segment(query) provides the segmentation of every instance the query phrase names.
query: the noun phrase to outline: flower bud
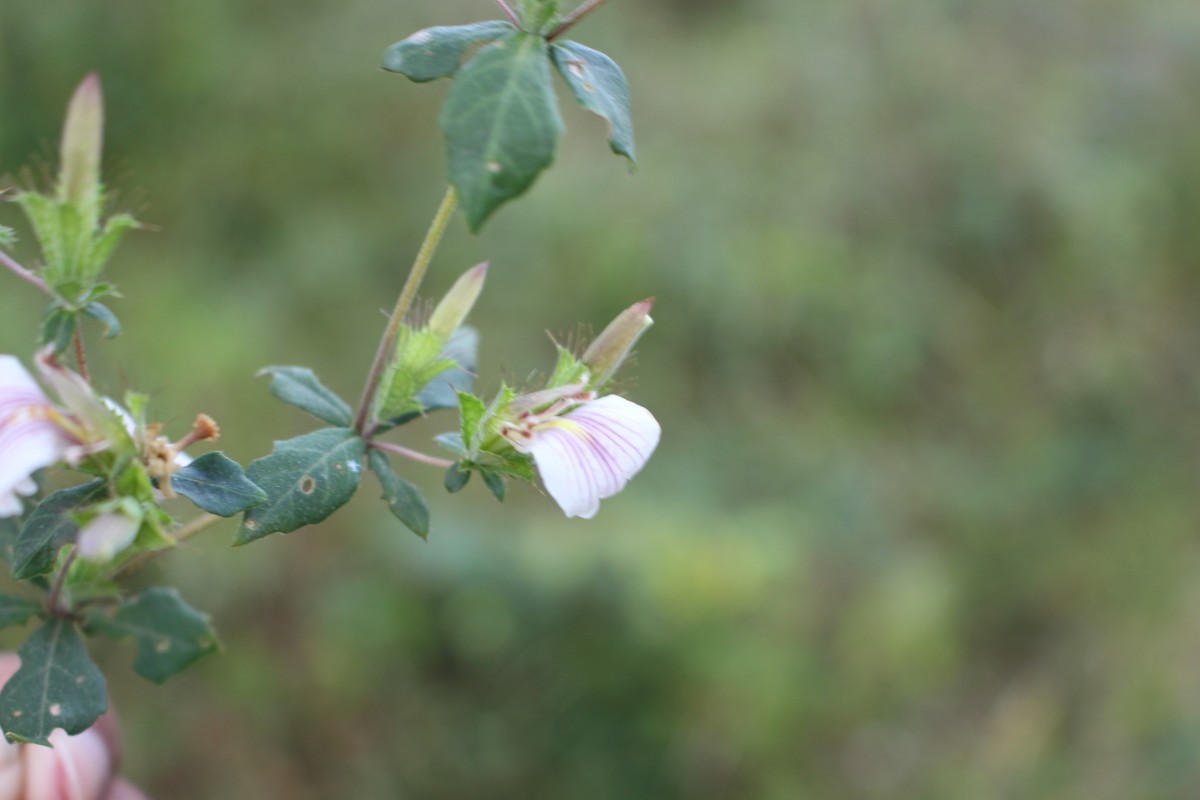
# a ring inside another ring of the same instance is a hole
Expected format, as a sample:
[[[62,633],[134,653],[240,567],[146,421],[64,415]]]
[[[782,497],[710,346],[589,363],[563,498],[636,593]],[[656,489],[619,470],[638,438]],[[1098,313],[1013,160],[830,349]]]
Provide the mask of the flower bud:
[[[103,98],[99,77],[92,72],[80,84],[69,103],[61,144],[61,165],[59,179],[59,199],[76,204],[91,218],[93,226],[99,213],[100,185],[100,168],[104,121]]]
[[[469,270],[458,279],[435,309],[428,324],[428,329],[444,341],[461,325],[469,313],[482,290],[489,263],[485,262]]]
[[[134,541],[143,521],[143,514],[141,509],[136,503],[125,501],[112,510],[101,513],[85,525],[80,531],[77,538],[77,549],[79,557],[91,561],[107,561],[126,548]]]
[[[634,304],[621,313],[592,343],[584,353],[581,360],[590,369],[592,377],[591,385],[598,389],[606,385],[629,354],[634,345],[644,331],[654,324],[649,314],[653,304],[653,297]]]

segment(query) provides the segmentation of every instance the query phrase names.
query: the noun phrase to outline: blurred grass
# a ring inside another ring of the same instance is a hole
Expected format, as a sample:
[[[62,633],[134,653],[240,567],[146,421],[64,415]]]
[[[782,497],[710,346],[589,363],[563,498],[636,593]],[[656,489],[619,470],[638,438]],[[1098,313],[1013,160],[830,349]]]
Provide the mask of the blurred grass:
[[[436,532],[427,546],[398,529],[366,486],[351,510],[323,526],[228,553],[226,527],[167,562],[157,576],[215,615],[229,652],[159,689],[128,674],[126,649],[100,647],[126,727],[129,773],[158,798],[1069,798],[1192,797],[1200,748],[1198,495],[1200,294],[1200,9],[1185,0],[828,2],[615,2],[580,28],[578,38],[615,56],[631,76],[642,166],[632,179],[606,150],[602,124],[570,108],[558,165],[476,238],[453,232],[426,288],[432,297],[478,260],[494,263],[475,321],[485,333],[482,386],[548,367],[546,336],[602,323],[632,301],[654,294],[658,325],[643,343],[631,386],[664,424],[663,446],[644,473],[591,523],[568,522],[535,491],[517,489],[499,510],[477,485],[451,502],[433,472],[411,471],[430,496]],[[122,202],[160,230],[133,235],[114,265],[126,335],[95,350],[107,386],[153,390],[158,413],[178,426],[202,409],[222,422],[225,450],[247,461],[309,423],[273,402],[253,372],[267,363],[307,363],[344,396],[355,396],[376,336],[443,186],[435,117],[444,86],[416,86],[375,69],[382,47],[422,26],[490,16],[489,3],[296,2],[6,0],[0,7],[0,171],[51,157],[64,100],[86,70],[102,72],[109,106],[108,168]],[[9,280],[0,291],[0,350],[29,352],[39,304],[27,288]],[[420,447],[452,421],[421,423],[405,441]]]

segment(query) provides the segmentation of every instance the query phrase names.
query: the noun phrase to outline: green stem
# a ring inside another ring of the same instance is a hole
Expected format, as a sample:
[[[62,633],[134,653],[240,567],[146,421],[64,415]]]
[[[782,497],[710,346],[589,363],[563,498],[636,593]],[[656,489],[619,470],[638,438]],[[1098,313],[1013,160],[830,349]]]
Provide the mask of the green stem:
[[[51,615],[64,616],[69,614],[69,609],[60,608],[59,604],[62,591],[66,577],[77,556],[77,548],[72,548],[55,580],[47,599],[47,610]]]
[[[546,41],[552,41],[565,33],[584,18],[603,5],[606,0],[586,0],[573,11],[555,28],[546,37]]]
[[[457,193],[452,185],[447,191],[432,221],[383,334],[364,388],[355,420],[355,430],[361,435],[365,431],[375,393],[389,360],[401,325],[410,308],[435,252],[457,205]]]

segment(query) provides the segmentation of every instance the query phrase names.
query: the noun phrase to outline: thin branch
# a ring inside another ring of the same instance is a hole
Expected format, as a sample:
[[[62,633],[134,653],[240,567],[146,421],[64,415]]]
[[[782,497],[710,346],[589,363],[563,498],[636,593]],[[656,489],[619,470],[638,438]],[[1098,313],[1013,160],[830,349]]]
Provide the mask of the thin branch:
[[[447,468],[453,466],[456,462],[439,458],[398,445],[384,442],[374,441],[370,443],[372,448],[398,455],[420,463],[438,467]]]
[[[225,518],[209,513],[205,513],[192,520],[177,531],[172,538],[175,545],[180,544]],[[143,553],[126,563],[114,574],[114,578],[120,577],[137,570],[150,561],[173,550],[167,548]]]
[[[82,333],[79,329],[77,324],[73,337],[75,353],[79,374],[85,382],[90,382],[90,378],[85,351]]]
[[[587,16],[604,4],[605,0],[586,0],[573,11],[555,28],[551,32],[546,38],[547,41],[552,41],[568,31],[571,28]]]
[[[519,18],[511,7],[503,0],[495,0],[496,3],[501,9],[507,18],[518,28],[522,27],[522,24]]]
[[[73,546],[57,576],[47,599],[47,610],[53,615],[69,615],[69,609],[60,608],[59,603],[62,590],[66,577],[78,554],[77,549]]]
[[[401,325],[409,310],[434,254],[457,205],[457,194],[452,185],[447,191],[433,219],[393,311],[388,325],[382,337],[365,385],[355,420],[355,430],[361,435],[365,431],[374,395],[387,365]]]
[[[0,251],[0,262],[18,277],[26,281],[39,289],[51,297],[54,297],[54,292],[43,279],[21,265],[1,250]]]

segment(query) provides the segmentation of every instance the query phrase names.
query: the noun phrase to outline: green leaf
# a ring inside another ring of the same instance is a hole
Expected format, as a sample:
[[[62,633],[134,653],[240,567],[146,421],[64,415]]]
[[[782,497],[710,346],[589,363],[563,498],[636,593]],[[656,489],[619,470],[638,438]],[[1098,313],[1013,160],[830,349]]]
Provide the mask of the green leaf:
[[[277,441],[272,454],[250,463],[246,476],[267,493],[267,500],[247,512],[234,540],[234,545],[242,545],[276,532],[286,533],[323,520],[351,499],[360,482],[366,443],[355,431],[345,428],[328,428],[283,441]]]
[[[86,274],[93,280],[100,274],[115,249],[128,231],[139,226],[138,221],[132,216],[128,214],[116,214],[108,219],[105,223],[103,229],[93,243],[89,256]]]
[[[108,708],[104,677],[89,657],[83,642],[71,621],[56,617],[44,624],[18,650],[22,665],[0,691],[0,724],[8,741],[49,746],[49,734],[56,728],[63,728],[70,735],[78,734],[92,725]]]
[[[555,388],[579,383],[583,381],[588,372],[587,366],[566,348],[558,346],[558,359],[554,370],[546,384],[546,388]]]
[[[72,310],[66,309],[56,302],[48,307],[43,318],[39,338],[39,345],[52,347],[54,354],[62,354],[70,345],[77,326],[77,313]]]
[[[454,366],[448,367],[427,383],[417,396],[417,404],[421,407],[419,411],[411,411],[386,419],[377,430],[382,432],[405,423],[415,418],[433,411],[458,407],[458,391],[470,391],[474,383],[474,373],[477,368],[477,356],[479,344],[479,333],[472,327],[462,326],[453,333],[438,355],[439,360],[452,362]]]
[[[0,558],[5,564],[12,565],[16,542],[21,526],[20,518],[15,517],[0,518]]]
[[[470,229],[476,232],[497,207],[523,193],[553,159],[562,124],[550,79],[547,46],[542,37],[516,31],[483,48],[457,75],[439,119],[447,144],[450,180],[456,188]]]
[[[112,339],[119,335],[122,329],[118,318],[109,308],[98,302],[92,302],[83,307],[83,313],[105,326],[103,334],[105,338]]]
[[[172,488],[204,510],[222,517],[233,516],[267,500],[267,494],[248,479],[240,465],[219,452],[212,452],[202,456],[175,472],[171,479]]]
[[[483,425],[488,409],[480,399],[466,392],[458,392],[460,411],[460,421],[462,441],[467,448],[468,452],[473,454],[477,449],[486,429]]]
[[[306,412],[323,421],[339,427],[349,427],[353,421],[353,412],[347,403],[320,383],[313,371],[307,368],[291,366],[273,366],[261,369],[258,375],[271,375],[272,379],[270,390],[275,397]]]
[[[89,630],[117,640],[133,637],[138,651],[133,666],[139,675],[156,683],[162,683],[218,649],[219,643],[207,616],[190,607],[173,588],[158,587],[147,591],[114,607],[91,610],[85,619]]]
[[[470,469],[460,469],[459,464],[454,464],[447,471],[444,478],[444,485],[447,491],[451,493],[455,493],[463,489],[469,481],[471,474]]]
[[[0,628],[16,625],[24,625],[31,616],[42,613],[42,605],[37,601],[27,598],[4,594],[0,594]]]
[[[64,545],[74,541],[79,528],[71,513],[82,507],[107,497],[107,488],[103,480],[97,480],[86,484],[58,491],[48,496],[30,513],[19,534],[14,550],[13,577],[18,580],[25,580],[49,573],[53,568],[58,551]]]
[[[440,358],[454,362],[455,366],[440,373],[427,384],[417,398],[426,413],[435,410],[458,407],[457,391],[470,391],[473,387],[479,344],[479,334],[474,328],[464,326],[457,329],[451,336],[441,351]]]
[[[481,476],[488,489],[498,501],[503,502],[506,495],[506,484],[503,477],[499,474],[490,470],[480,470]]]
[[[0,224],[0,247],[6,248],[10,248],[16,243],[17,238],[14,230]]]
[[[455,362],[441,356],[444,344],[440,338],[431,331],[402,326],[398,336],[394,355],[381,381],[377,395],[376,417],[385,420],[420,413],[424,410],[419,397],[429,383],[443,373],[455,367]]]
[[[402,74],[416,82],[425,82],[440,78],[451,77],[458,71],[462,57],[467,48],[477,42],[495,40],[517,29],[507,21],[487,21],[467,25],[431,27],[417,32],[387,48],[383,57],[382,66],[386,70]]]
[[[380,450],[371,450],[368,456],[369,465],[378,478],[383,490],[383,497],[387,502],[390,510],[403,524],[423,539],[428,539],[430,521],[428,507],[417,487],[395,475],[386,456]]]
[[[565,41],[552,45],[551,50],[555,66],[580,105],[604,119],[609,124],[610,134],[609,144],[613,152],[626,157],[632,165],[636,161],[629,89],[626,78],[620,67],[605,54],[572,41]]]

